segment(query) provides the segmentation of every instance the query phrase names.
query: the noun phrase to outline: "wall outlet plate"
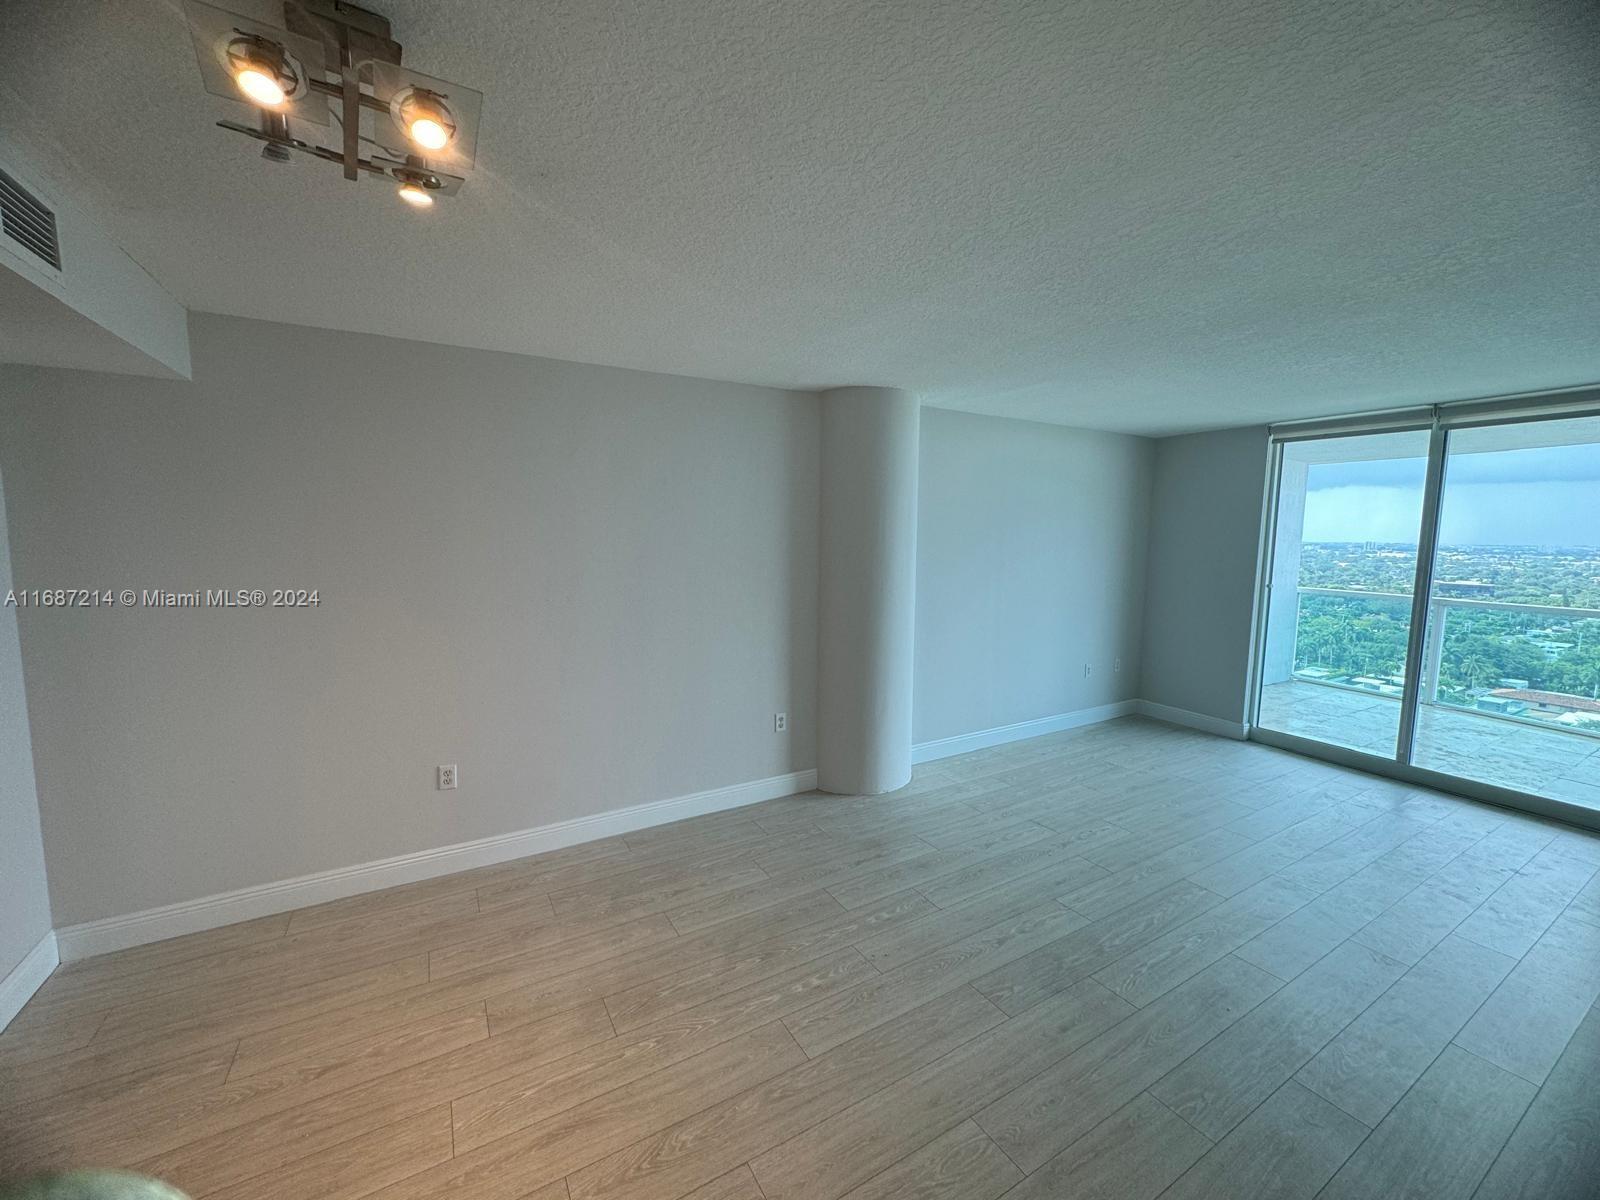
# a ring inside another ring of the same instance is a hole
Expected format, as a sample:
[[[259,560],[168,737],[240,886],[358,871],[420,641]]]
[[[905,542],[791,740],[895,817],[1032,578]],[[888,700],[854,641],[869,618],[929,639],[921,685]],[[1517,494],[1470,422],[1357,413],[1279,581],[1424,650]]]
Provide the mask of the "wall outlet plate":
[[[446,764],[437,766],[437,790],[452,790],[458,787],[458,767],[454,764]]]
[[[776,713],[774,716],[774,728],[775,732],[782,733],[787,731],[788,725],[787,713]]]

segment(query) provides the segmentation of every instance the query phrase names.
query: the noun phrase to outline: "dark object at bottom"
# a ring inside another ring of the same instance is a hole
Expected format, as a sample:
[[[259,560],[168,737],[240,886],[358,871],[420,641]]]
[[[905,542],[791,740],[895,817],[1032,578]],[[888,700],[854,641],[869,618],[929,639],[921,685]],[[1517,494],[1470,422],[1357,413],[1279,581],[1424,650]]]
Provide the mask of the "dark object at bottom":
[[[87,1170],[51,1174],[17,1181],[0,1181],[0,1200],[190,1200],[185,1194],[163,1183],[126,1172]]]

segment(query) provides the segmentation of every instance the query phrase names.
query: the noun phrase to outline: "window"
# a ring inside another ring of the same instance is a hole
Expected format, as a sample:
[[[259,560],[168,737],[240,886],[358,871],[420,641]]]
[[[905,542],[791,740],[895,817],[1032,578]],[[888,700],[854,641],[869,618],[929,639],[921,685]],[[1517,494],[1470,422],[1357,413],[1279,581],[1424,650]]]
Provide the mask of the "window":
[[[1262,739],[1299,748],[1316,744],[1492,789],[1491,799],[1533,800],[1540,811],[1600,815],[1600,416],[1544,414],[1533,420],[1475,405],[1469,413],[1442,406],[1419,428],[1414,413],[1391,428],[1275,432],[1275,483],[1258,649],[1254,723]]]

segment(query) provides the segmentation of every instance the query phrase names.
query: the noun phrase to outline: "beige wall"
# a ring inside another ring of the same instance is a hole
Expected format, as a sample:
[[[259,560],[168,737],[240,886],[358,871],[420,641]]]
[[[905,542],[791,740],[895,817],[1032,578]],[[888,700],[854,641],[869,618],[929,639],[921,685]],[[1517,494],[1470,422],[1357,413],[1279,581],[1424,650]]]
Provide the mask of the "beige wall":
[[[1162,439],[1156,444],[1155,477],[1151,518],[1141,694],[1144,700],[1213,718],[1237,733],[1245,718],[1257,561],[1267,461],[1266,429],[1251,427]]]
[[[193,383],[26,367],[0,368],[0,454],[19,586],[115,589],[317,588],[322,605],[310,610],[129,609],[23,610],[19,620],[57,927],[815,767],[820,413],[817,396],[209,316],[193,318]],[[1259,484],[1259,444],[1238,434],[1151,440],[930,409],[920,417],[913,736],[921,744],[1138,697],[1217,714],[1239,707]],[[435,790],[435,765],[460,764],[460,790]],[[789,713],[789,733],[772,731],[775,711]]]
[[[921,743],[1076,711],[1136,697],[1153,444],[1147,439],[927,408],[922,412],[919,494],[914,742]]]
[[[4,978],[51,929],[51,915],[46,876],[15,609],[7,604],[0,612],[0,979]],[[12,590],[11,562],[6,539],[6,510],[0,496],[0,599]]]
[[[321,591],[316,610],[25,611],[20,620],[57,926],[813,767],[819,417],[816,396],[209,316],[192,318],[193,384],[14,366],[0,372],[0,467],[12,509],[18,585],[188,589],[303,587]],[[435,791],[435,765],[459,763],[460,790]],[[773,733],[773,712],[789,713],[790,732]]]

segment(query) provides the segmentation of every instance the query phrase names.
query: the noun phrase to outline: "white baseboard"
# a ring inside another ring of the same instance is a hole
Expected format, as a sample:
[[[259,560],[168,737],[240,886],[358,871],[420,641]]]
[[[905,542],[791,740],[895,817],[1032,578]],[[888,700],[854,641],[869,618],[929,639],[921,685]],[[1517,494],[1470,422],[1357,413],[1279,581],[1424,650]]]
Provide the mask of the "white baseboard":
[[[817,783],[814,769],[704,791],[519,831],[284,880],[129,914],[73,925],[57,930],[52,940],[52,968],[57,944],[61,961],[70,961],[359,894],[503,862],[649,827],[812,790]]]
[[[928,762],[998,745],[1115,719],[1138,711],[1138,701],[1128,700],[1113,703],[918,744],[912,747],[913,764]]]
[[[495,864],[593,840],[810,790],[816,786],[816,770],[808,770],[656,801],[534,828],[308,875],[61,928],[43,942],[0,984],[0,1015],[9,1020],[60,961],[71,961],[354,895]],[[912,762],[921,763],[1135,714],[1229,738],[1244,739],[1246,726],[1186,710],[1142,700],[1128,700],[913,745]]]
[[[0,982],[0,1031],[3,1031],[55,969],[59,962],[57,938],[53,931],[45,935],[21,961]]]
[[[1186,727],[1210,734],[1243,741],[1247,735],[1247,726],[1242,722],[1232,722],[1197,712],[1144,700],[1136,701],[1138,711],[1141,715],[1170,724]]]

